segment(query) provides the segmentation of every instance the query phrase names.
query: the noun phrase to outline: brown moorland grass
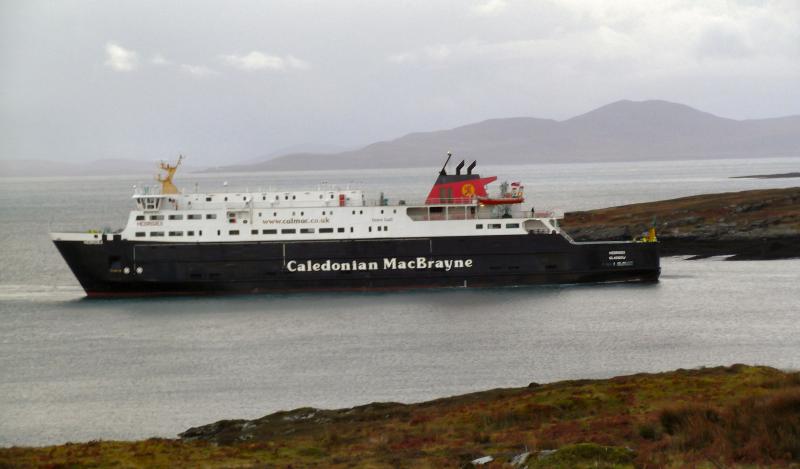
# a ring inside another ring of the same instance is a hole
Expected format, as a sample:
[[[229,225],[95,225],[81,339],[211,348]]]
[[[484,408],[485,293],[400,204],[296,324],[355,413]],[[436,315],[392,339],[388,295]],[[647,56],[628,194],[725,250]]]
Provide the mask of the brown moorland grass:
[[[800,375],[767,367],[736,365],[652,374],[639,374],[602,380],[567,381],[521,388],[491,390],[416,404],[379,403],[341,410],[300,409],[276,413],[251,421],[229,420],[191,430],[184,434],[196,439],[152,439],[135,442],[98,441],[36,448],[18,447],[0,449],[0,467],[449,467],[462,467],[475,458],[491,454],[496,460],[487,467],[503,467],[514,456],[527,450],[533,454],[526,464],[531,468],[630,467],[800,467]]]
[[[795,232],[800,232],[800,186],[791,188],[751,190],[738,192],[707,194],[586,211],[568,213],[562,224],[567,230],[594,229],[605,227],[628,227],[635,236],[647,230],[656,219],[660,234],[666,236],[691,235],[697,232],[698,228],[721,223],[727,223],[732,225],[731,233],[745,234],[752,230],[764,227],[753,222],[765,221],[765,226],[775,227],[780,226]]]

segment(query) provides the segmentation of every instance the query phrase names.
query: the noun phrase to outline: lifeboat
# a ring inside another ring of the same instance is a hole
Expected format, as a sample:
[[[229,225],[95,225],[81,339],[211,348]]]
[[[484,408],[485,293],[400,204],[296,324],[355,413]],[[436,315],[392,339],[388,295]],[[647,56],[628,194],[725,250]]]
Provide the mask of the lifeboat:
[[[477,197],[478,202],[483,205],[499,205],[516,204],[524,202],[524,197],[502,197],[498,198],[484,197]]]

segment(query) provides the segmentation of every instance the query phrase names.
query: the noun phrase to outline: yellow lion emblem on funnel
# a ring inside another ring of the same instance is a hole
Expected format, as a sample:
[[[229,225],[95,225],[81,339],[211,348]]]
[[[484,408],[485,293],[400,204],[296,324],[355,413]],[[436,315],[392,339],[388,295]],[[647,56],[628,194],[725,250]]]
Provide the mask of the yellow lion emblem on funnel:
[[[473,184],[466,183],[468,184],[464,184],[461,188],[461,192],[463,196],[468,197],[472,197],[475,193],[475,188]]]

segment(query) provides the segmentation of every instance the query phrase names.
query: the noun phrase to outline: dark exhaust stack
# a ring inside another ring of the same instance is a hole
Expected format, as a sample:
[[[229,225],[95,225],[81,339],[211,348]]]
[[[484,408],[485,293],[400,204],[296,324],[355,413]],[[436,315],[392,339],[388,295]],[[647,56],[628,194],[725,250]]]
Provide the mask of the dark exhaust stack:
[[[467,174],[470,175],[472,174],[472,171],[475,167],[477,163],[477,161],[475,160],[468,166],[467,170]],[[462,163],[463,165],[463,162]]]
[[[456,175],[460,175],[461,174],[461,170],[463,167],[465,163],[465,161],[463,160],[457,165],[456,170]]]

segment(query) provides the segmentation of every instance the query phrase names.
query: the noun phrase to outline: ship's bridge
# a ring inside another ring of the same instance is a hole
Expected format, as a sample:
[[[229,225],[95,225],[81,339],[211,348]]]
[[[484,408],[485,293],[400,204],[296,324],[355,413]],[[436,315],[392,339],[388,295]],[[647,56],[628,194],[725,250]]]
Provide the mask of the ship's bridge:
[[[138,209],[144,211],[160,211],[165,205],[164,200],[170,199],[174,199],[175,195],[171,194],[134,194],[133,198],[134,198],[137,208]]]

